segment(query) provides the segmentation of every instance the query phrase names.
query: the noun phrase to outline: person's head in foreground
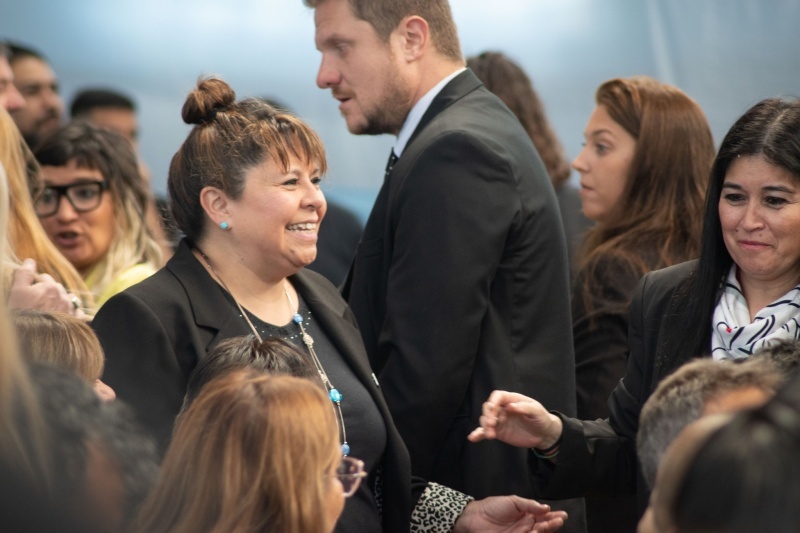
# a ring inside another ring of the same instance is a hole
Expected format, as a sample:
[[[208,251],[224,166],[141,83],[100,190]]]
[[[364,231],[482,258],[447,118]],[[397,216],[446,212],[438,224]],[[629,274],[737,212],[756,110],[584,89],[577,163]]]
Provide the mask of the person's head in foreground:
[[[344,499],[354,491],[361,478],[360,461],[341,457],[338,428],[330,402],[319,385],[309,380],[287,376],[270,376],[249,369],[226,374],[208,383],[180,419],[163,463],[159,480],[140,513],[137,530],[185,532],[208,531],[271,531],[277,533],[331,532],[344,506]]]
[[[787,386],[765,405],[754,410],[742,412],[732,418],[722,415],[706,417],[686,428],[669,448],[660,467],[649,507],[639,526],[639,533],[780,533],[797,530],[800,519],[800,490],[797,482],[800,472],[800,423],[795,382]]]
[[[185,412],[206,384],[225,373],[240,370],[249,369],[267,374],[279,374],[318,380],[318,372],[306,355],[300,352],[296,346],[280,338],[259,339],[253,335],[246,335],[223,340],[208,352],[206,357],[201,360],[189,376],[182,412]]]
[[[20,352],[26,359],[51,363],[69,369],[89,383],[102,400],[112,400],[116,397],[113,389],[101,381],[104,364],[104,354],[96,334],[84,320],[63,313],[34,310],[17,310],[11,315],[20,345]]]
[[[642,409],[637,437],[637,447],[642,473],[649,486],[653,486],[658,466],[666,449],[684,427],[703,416],[719,413],[733,412],[761,405],[769,399],[786,379],[775,364],[766,358],[760,357],[738,363],[731,361],[717,361],[707,358],[695,360],[685,364],[659,384]]]

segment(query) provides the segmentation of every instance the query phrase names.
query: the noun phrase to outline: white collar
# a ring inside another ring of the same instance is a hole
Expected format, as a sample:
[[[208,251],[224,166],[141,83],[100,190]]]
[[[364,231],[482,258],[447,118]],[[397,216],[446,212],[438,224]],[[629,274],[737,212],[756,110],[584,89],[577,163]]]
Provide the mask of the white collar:
[[[421,98],[417,102],[412,108],[407,117],[397,137],[397,141],[393,149],[396,156],[400,157],[414,131],[415,131],[425,112],[426,112],[433,100],[444,87],[454,78],[462,72],[466,70],[466,66],[455,71],[443,79],[431,89]]]

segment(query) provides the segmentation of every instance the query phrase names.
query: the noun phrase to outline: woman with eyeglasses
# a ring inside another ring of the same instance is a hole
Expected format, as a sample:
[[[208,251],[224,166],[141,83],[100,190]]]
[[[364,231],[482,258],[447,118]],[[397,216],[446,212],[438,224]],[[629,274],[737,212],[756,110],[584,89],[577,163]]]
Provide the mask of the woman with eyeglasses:
[[[154,274],[161,264],[161,251],[143,220],[149,196],[146,184],[139,174],[136,157],[130,144],[114,132],[77,121],[58,128],[38,145],[34,154],[42,168],[45,183],[35,200],[36,212],[50,239],[82,276],[94,296],[98,308],[110,297]]]
[[[169,531],[175,533],[218,532],[330,533],[344,507],[344,499],[354,494],[365,474],[361,460],[342,456],[339,446],[337,420],[322,388],[309,380],[287,376],[270,376],[250,369],[225,374],[207,384],[176,425],[175,434],[164,460],[159,478],[141,509],[135,532]]]

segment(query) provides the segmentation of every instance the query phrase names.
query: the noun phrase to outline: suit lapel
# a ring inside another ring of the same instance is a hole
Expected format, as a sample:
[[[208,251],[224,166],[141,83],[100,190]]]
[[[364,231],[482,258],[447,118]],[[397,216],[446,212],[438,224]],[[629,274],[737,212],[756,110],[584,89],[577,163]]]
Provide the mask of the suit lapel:
[[[183,240],[180,244],[178,251],[167,264],[167,269],[174,274],[185,290],[189,301],[196,325],[200,328],[214,332],[211,340],[205,348],[207,350],[217,343],[217,339],[224,339],[251,333],[249,327],[236,310],[225,297],[221,288],[197,259],[192,252],[187,242]]]

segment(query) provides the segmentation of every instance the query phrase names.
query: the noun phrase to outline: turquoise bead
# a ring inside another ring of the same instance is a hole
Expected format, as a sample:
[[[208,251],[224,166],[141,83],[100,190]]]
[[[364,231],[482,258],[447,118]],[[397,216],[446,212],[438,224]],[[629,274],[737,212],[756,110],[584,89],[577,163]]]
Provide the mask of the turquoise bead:
[[[342,452],[345,456],[349,455],[350,451],[350,447],[347,443],[343,443],[341,446]]]
[[[341,393],[336,389],[334,388],[329,391],[329,396],[332,401],[336,403],[340,403],[342,401],[343,397]]]
[[[297,313],[293,315],[293,321],[298,324],[304,323],[303,322],[303,317],[298,313]]]

